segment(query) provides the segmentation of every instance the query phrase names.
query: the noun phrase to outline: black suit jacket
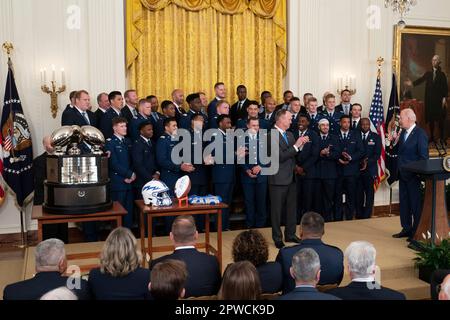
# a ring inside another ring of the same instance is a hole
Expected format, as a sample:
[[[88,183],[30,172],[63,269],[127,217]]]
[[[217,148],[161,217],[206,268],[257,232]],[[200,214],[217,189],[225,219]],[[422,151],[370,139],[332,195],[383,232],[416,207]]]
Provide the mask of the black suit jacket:
[[[233,125],[237,125],[236,124],[239,119],[247,119],[248,117],[247,108],[250,104],[252,102],[248,99],[245,100],[245,101],[239,110],[238,111],[238,106],[240,102],[241,101],[238,101],[230,107],[230,115],[232,122]]]
[[[292,133],[287,130],[288,143],[289,141],[288,145],[285,140],[279,131],[275,129],[279,139],[278,151],[279,155],[279,169],[277,173],[268,177],[268,181],[269,185],[276,185],[287,186],[291,184],[295,179],[294,173],[295,165],[295,158],[298,153],[294,147],[295,141]],[[271,137],[269,136],[268,142],[270,151],[271,145]],[[272,154],[271,150],[269,154]]]
[[[75,108],[70,108],[67,112],[63,114],[61,121],[62,126],[68,126],[77,125],[81,127],[84,126],[88,125],[95,126],[97,123],[96,118],[93,112],[86,110],[86,113],[89,119],[89,124],[80,112]]]
[[[281,264],[277,262],[268,262],[264,264],[257,267],[262,289],[262,293],[276,293],[281,291],[283,278],[282,277],[282,271]]]
[[[314,179],[317,177],[316,168],[316,164],[318,160],[319,156],[319,136],[312,130],[308,129],[304,135],[309,137],[310,142],[306,144],[303,148],[301,152],[299,152],[296,158],[296,164],[304,169],[304,174],[302,177],[309,179]],[[298,139],[300,134],[298,129],[294,134],[294,138]]]
[[[186,263],[188,274],[187,282],[185,286],[186,293],[185,294],[185,298],[193,296],[208,296],[217,294],[221,284],[221,273],[219,269],[219,265],[216,257],[196,250],[197,249],[182,249],[180,250],[175,250],[174,253],[167,255],[152,261],[150,265],[150,270],[158,263],[170,259],[180,260]]]
[[[371,283],[361,282],[351,282],[348,286],[336,288],[326,292],[330,294],[340,298],[343,300],[407,300],[404,294],[388,288],[382,287],[379,289],[374,288]]]
[[[290,247],[282,248],[279,252],[276,259],[281,264],[283,272],[283,292],[284,294],[291,291],[295,288],[295,283],[290,274],[289,269],[291,267],[292,259],[295,253],[304,248],[311,248],[315,250],[319,256],[321,265],[321,275],[319,285],[332,284],[340,284],[342,280],[344,272],[343,261],[343,253],[339,248],[325,244],[319,239],[305,239],[300,244]]]
[[[35,187],[33,203],[35,205],[39,205],[43,204],[44,200],[44,182],[46,179],[46,165],[47,153],[45,152],[40,155],[33,160],[33,167],[34,189]]]
[[[121,116],[127,119],[128,123],[128,127],[130,125],[132,120],[134,117],[132,113],[127,105],[125,105],[121,110]]]
[[[330,294],[319,292],[316,288],[308,287],[296,287],[295,289],[288,293],[280,297],[279,300],[342,300],[337,297]]]
[[[99,268],[91,270],[89,274],[89,285],[93,299],[98,300],[142,300],[151,298],[150,292],[148,289],[148,285],[150,281],[150,271],[147,269],[139,268],[125,276],[121,277],[114,277],[108,274],[101,272]]]
[[[39,300],[43,295],[52,290],[57,288],[66,286],[68,278],[63,276],[58,272],[39,272],[33,278],[12,284],[6,286],[3,292],[3,300]],[[77,296],[79,300],[89,300],[90,296],[88,284],[85,280],[81,280],[81,288],[72,290]],[[70,283],[74,283],[74,279],[73,281]]]
[[[104,114],[104,112],[99,109],[101,108],[98,108],[94,113],[95,117],[95,121],[96,121],[95,127],[100,130],[100,121],[102,117]]]

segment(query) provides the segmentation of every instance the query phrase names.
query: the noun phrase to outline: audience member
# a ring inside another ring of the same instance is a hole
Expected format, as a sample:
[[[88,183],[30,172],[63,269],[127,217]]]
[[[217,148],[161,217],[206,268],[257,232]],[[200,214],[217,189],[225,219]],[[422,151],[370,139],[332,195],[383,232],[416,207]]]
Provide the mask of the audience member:
[[[241,261],[229,265],[225,270],[221,287],[218,296],[219,300],[259,300],[261,293],[261,285],[257,270],[251,262],[247,261]]]
[[[157,264],[151,272],[151,281],[149,284],[149,289],[154,300],[177,300],[185,297],[185,285],[188,274],[185,263],[183,261],[168,259]]]
[[[148,289],[148,285],[150,277],[150,273],[148,269],[141,268],[142,257],[137,245],[137,240],[128,228],[119,227],[111,232],[106,241],[100,255],[100,267],[91,270],[89,274],[89,285],[94,299],[99,300],[136,300],[149,299],[150,295]]]
[[[260,280],[262,293],[275,293],[281,291],[282,281],[282,272],[281,265],[277,262],[268,262],[269,251],[267,242],[262,234],[256,230],[250,230],[242,232],[234,239],[232,249],[233,262],[245,261],[249,261],[256,267]]]

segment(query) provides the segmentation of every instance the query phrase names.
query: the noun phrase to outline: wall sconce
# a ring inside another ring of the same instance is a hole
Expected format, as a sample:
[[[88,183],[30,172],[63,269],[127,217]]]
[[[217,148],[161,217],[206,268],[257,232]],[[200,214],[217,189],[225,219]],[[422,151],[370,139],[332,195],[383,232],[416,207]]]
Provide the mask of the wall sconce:
[[[337,80],[337,92],[340,96],[341,95],[342,91],[346,90],[350,91],[351,95],[357,94],[356,93],[356,87],[355,89],[356,78],[354,75],[350,75],[346,74],[348,75],[338,77]]]
[[[51,106],[50,106],[53,119],[56,118],[57,113],[58,109],[58,104],[57,99],[58,95],[66,90],[65,81],[65,71],[63,67],[61,70],[61,83],[62,83],[61,87],[57,88],[56,75],[56,70],[55,65],[52,65],[52,70],[51,89],[47,85],[47,71],[45,68],[40,70],[41,80],[41,90],[45,93],[49,94],[51,99]]]

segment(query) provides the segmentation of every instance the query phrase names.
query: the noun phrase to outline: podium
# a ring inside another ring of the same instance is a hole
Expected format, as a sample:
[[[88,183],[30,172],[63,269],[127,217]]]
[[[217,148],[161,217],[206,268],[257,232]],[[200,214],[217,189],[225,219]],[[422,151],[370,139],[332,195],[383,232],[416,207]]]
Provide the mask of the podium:
[[[441,240],[436,241],[436,233],[440,239],[445,239],[449,237],[448,215],[446,206],[445,181],[450,178],[450,172],[445,171],[443,167],[443,159],[432,159],[430,160],[423,160],[410,163],[404,166],[403,169],[419,175],[423,181],[425,179],[425,195],[423,207],[419,224],[413,239],[419,241],[424,240],[422,234],[427,234],[427,231],[431,233],[432,243],[439,243]]]

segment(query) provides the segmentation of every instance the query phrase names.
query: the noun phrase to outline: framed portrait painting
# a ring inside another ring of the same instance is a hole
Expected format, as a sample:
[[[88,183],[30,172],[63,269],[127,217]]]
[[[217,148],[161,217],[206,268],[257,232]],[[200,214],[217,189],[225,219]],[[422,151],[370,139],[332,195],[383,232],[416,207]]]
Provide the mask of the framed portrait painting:
[[[411,108],[415,110],[418,124],[426,130],[431,140],[438,141],[446,141],[449,136],[450,127],[449,123],[450,117],[450,110],[448,78],[450,74],[450,28],[441,28],[410,26],[401,29],[396,26],[394,30],[394,52],[393,63],[397,77],[401,109],[406,108]]]

